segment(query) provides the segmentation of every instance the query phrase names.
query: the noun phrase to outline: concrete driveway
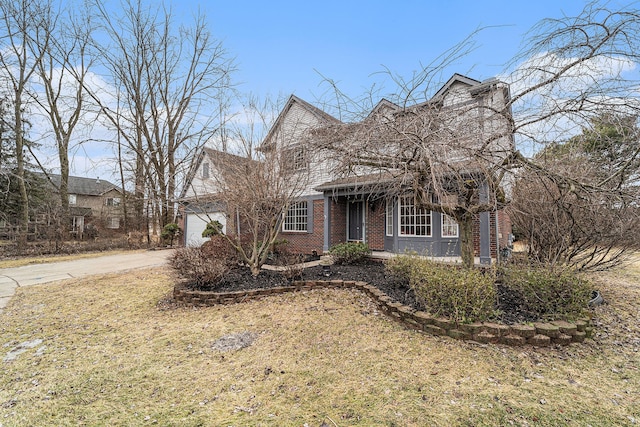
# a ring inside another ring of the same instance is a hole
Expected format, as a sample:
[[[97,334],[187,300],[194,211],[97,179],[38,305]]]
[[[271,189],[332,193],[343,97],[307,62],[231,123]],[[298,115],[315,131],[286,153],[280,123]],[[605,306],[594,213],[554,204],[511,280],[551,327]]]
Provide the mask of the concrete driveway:
[[[101,256],[99,257],[52,263],[41,264],[12,268],[0,269],[0,312],[6,306],[18,287],[34,285],[97,274],[105,274],[135,269],[166,265],[167,258],[174,252],[170,250],[160,250],[158,251],[150,251]]]

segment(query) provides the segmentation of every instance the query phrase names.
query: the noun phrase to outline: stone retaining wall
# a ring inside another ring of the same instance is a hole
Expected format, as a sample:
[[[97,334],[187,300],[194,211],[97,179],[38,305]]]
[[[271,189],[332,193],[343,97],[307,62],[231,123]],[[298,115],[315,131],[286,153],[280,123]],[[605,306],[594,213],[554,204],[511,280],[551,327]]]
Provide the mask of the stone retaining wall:
[[[174,300],[194,306],[211,306],[221,304],[234,304],[287,292],[325,288],[356,288],[370,295],[384,314],[410,328],[434,335],[448,336],[456,339],[473,340],[482,343],[497,343],[515,346],[528,344],[536,346],[547,346],[553,344],[567,345],[573,342],[581,342],[592,334],[592,328],[588,319],[573,322],[559,321],[543,323],[507,325],[488,322],[457,325],[449,319],[434,317],[425,312],[418,311],[394,301],[377,287],[364,282],[333,280],[329,281],[296,281],[291,286],[230,292],[220,292],[196,291],[185,289],[178,285],[174,288]]]

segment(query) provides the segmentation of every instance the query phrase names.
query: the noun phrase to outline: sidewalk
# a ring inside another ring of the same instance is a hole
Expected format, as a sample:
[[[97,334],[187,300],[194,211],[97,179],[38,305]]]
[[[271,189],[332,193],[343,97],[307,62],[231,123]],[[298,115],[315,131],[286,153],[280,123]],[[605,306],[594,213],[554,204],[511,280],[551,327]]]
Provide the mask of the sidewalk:
[[[0,314],[6,306],[18,287],[47,283],[55,281],[82,277],[97,274],[105,274],[135,269],[165,265],[167,258],[174,252],[170,250],[160,250],[104,256],[61,262],[31,265],[21,267],[0,269]]]

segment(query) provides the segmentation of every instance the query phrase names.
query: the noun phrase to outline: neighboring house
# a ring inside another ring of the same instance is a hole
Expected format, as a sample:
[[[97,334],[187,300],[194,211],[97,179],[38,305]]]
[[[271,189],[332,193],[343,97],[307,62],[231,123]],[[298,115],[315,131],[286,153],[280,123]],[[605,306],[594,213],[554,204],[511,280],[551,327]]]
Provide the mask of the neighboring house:
[[[278,146],[287,156],[289,166],[306,180],[305,188],[296,202],[291,205],[283,222],[281,237],[289,242],[289,250],[302,253],[326,252],[335,244],[349,241],[366,242],[372,250],[400,253],[410,250],[436,257],[458,257],[460,253],[458,225],[450,218],[435,211],[427,211],[414,206],[412,197],[386,197],[380,184],[389,178],[380,173],[346,177],[335,173],[335,163],[320,150],[315,150],[307,144],[313,144],[313,138],[309,138],[309,131],[340,123],[337,119],[292,94],[261,146],[260,150],[266,151]],[[509,219],[502,211],[481,213],[474,224],[475,256],[485,263],[497,257],[498,248],[506,245],[511,229]],[[491,91],[495,81],[485,83],[455,74],[433,97],[447,109],[460,103],[487,102],[485,98],[491,96],[491,102],[496,102]],[[215,193],[210,177],[216,172],[216,157],[230,155],[205,148],[192,165],[192,172],[182,196],[186,201],[204,200],[206,195]],[[198,244],[197,235],[202,233],[205,218],[229,218],[221,205],[209,205],[207,209],[187,207],[186,243]],[[401,108],[383,99],[371,114],[392,114]]]
[[[123,212],[124,195],[121,188],[103,179],[68,176],[68,191],[70,214],[70,233],[81,240],[86,229],[89,224],[95,227],[116,231],[123,227],[124,210]],[[57,194],[60,186],[61,176],[54,174],[48,174],[53,193]]]

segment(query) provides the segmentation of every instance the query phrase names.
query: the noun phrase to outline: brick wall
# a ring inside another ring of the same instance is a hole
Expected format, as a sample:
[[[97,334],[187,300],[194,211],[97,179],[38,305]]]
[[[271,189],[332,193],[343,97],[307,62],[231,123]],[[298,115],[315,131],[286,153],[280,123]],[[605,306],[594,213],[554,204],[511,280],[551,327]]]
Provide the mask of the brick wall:
[[[491,241],[490,246],[490,253],[492,258],[496,258],[497,256],[498,245],[496,241],[496,213],[492,212],[490,215],[490,237]],[[475,256],[480,256],[480,224],[479,215],[474,215],[473,224],[473,230],[474,252]]]
[[[366,229],[367,233],[366,240],[371,250],[384,250],[385,224],[385,204],[381,201],[376,202],[370,202],[367,214],[367,225]]]
[[[510,217],[505,210],[499,210],[498,213],[499,239],[499,246],[504,247],[508,245],[509,241],[509,236],[512,232],[512,225]]]
[[[332,201],[331,208],[331,223],[330,246],[341,243],[345,243],[346,239],[347,208],[346,203],[337,201]]]
[[[480,252],[480,224],[479,215],[475,214],[473,220],[473,239],[474,251],[474,255],[479,256]]]
[[[288,249],[294,253],[311,254],[315,251],[319,254],[323,254],[324,233],[323,235],[324,217],[324,200],[313,200],[313,233],[281,232],[279,237],[288,241]]]

